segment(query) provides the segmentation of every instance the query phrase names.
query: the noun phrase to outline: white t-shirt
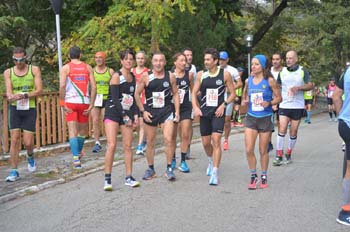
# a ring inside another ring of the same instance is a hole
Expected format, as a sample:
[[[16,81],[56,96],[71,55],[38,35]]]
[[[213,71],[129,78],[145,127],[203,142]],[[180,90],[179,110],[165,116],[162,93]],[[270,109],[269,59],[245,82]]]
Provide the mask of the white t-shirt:
[[[280,71],[274,71],[273,67],[271,67],[271,73],[276,81],[278,77],[278,73],[279,75]]]

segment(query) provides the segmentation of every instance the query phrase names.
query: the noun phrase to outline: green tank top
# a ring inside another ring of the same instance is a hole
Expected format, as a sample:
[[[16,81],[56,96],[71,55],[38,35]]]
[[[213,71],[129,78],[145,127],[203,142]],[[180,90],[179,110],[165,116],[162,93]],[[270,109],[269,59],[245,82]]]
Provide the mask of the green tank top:
[[[29,64],[27,73],[23,76],[17,76],[14,71],[14,67],[13,66],[10,70],[10,76],[12,88],[14,94],[23,93],[27,93],[33,91],[34,91],[34,84],[35,86],[34,80],[34,76],[32,72],[32,65],[30,65]],[[35,108],[36,106],[35,102],[35,98],[31,98],[30,100],[29,98],[29,107],[31,108]],[[16,101],[11,104],[15,106],[16,106]]]
[[[107,67],[105,72],[104,73],[100,73],[96,72],[96,69],[94,69],[94,76],[96,83],[97,90],[97,94],[103,94],[103,99],[106,100],[108,96],[109,87],[109,83],[111,76],[109,70],[109,68]]]
[[[304,91],[304,98],[305,100],[309,100],[313,99],[313,94],[312,90],[308,90],[310,91]]]
[[[237,97],[241,97],[242,95],[242,87],[237,89],[236,90],[236,95]]]

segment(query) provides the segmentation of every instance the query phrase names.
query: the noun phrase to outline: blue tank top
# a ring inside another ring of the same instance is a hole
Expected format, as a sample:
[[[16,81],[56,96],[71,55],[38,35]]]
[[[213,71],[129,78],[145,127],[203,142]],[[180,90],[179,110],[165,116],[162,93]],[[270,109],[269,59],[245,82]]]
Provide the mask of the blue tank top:
[[[350,69],[348,68],[345,73],[341,78],[339,81],[340,86],[339,84],[338,86],[344,91],[344,98],[342,108],[339,114],[339,116],[338,118],[342,120],[350,127]]]
[[[267,79],[263,79],[256,86],[253,82],[253,77],[249,77],[248,80],[248,95],[249,99],[248,112],[249,115],[255,117],[260,118],[272,115],[273,114],[272,107],[273,106],[269,106],[265,108],[259,105],[264,101],[272,102],[273,90],[271,89]]]

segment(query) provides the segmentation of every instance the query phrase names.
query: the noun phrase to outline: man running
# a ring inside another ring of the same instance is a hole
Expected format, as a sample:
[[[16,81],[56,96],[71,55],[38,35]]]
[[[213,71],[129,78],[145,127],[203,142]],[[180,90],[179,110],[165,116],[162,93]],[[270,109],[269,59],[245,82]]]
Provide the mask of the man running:
[[[297,135],[298,129],[304,110],[304,92],[313,88],[308,71],[298,64],[298,57],[296,51],[287,51],[286,58],[287,67],[284,67],[279,74],[277,82],[281,85],[282,101],[279,106],[279,120],[280,118],[277,140],[277,151],[276,158],[273,162],[273,165],[280,166],[283,160],[283,155],[284,139],[287,132],[288,125],[290,122],[290,136],[288,144],[288,148],[285,155],[286,157],[286,164],[291,163],[291,155],[297,140]]]
[[[140,51],[136,53],[136,61],[137,65],[134,69],[133,67],[131,71],[133,73],[136,78],[136,81],[137,85],[140,81],[141,77],[144,73],[147,73],[149,69],[145,67],[146,59],[146,55],[144,51]],[[138,140],[138,144],[136,148],[136,155],[143,155],[146,150],[146,147],[147,143],[144,134],[143,118],[141,116],[139,119],[138,136],[139,134]],[[143,104],[145,103],[145,99],[144,92],[142,92],[141,95],[141,100]]]
[[[242,127],[244,126],[240,115],[240,108],[241,104],[243,87],[239,87],[241,88],[236,88],[236,96],[233,103],[234,105],[233,113],[232,118],[232,126],[237,127]],[[240,78],[241,82],[243,80],[243,76],[244,70],[242,67],[238,67],[237,69],[239,73]]]
[[[82,155],[82,151],[84,144],[85,138],[88,134],[88,124],[89,114],[94,105],[96,94],[96,85],[91,66],[81,61],[81,51],[79,47],[74,46],[69,49],[69,54],[70,62],[62,67],[60,83],[60,106],[62,107],[65,114],[69,132],[69,141],[70,147],[73,157],[73,165],[77,170],[82,168],[80,159]],[[90,94],[89,91],[89,85],[90,87]]]
[[[97,153],[101,151],[102,147],[99,140],[100,136],[101,118],[105,117],[104,116],[104,109],[108,95],[109,83],[110,79],[114,73],[113,69],[107,67],[105,62],[106,60],[106,53],[104,52],[100,51],[95,54],[95,58],[96,66],[93,71],[93,74],[95,79],[97,91],[94,107],[91,112],[92,119],[93,123],[93,134],[95,141],[95,145],[92,150],[93,153]]]
[[[42,90],[42,84],[41,73],[39,67],[26,64],[26,51],[20,47],[15,47],[13,50],[13,54],[12,58],[14,62],[15,66],[4,71],[4,75],[6,90],[6,94],[7,98],[10,103],[9,112],[9,126],[11,139],[10,152],[11,157],[10,161],[12,168],[9,175],[6,179],[7,182],[14,182],[20,178],[17,168],[19,157],[19,153],[21,137],[21,130],[23,130],[23,142],[27,152],[28,170],[33,173],[36,169],[36,165],[33,152],[34,146],[34,138],[36,118],[36,105],[35,98],[41,94]]]
[[[329,82],[325,89],[327,98],[328,109],[330,118],[329,121],[331,122],[333,120],[332,113],[334,114],[334,121],[337,122],[337,113],[336,113],[332,98],[334,92],[336,88],[335,82],[335,78],[332,78]]]
[[[143,74],[135,94],[135,99],[145,123],[144,122],[144,127],[147,140],[147,146],[146,153],[148,168],[143,177],[144,180],[150,180],[155,176],[154,159],[155,148],[154,147],[156,134],[158,125],[162,127],[163,133],[164,145],[167,163],[165,175],[169,181],[173,181],[176,179],[173,168],[171,166],[173,156],[175,149],[176,143],[173,139],[174,121],[179,122],[179,96],[175,78],[170,78],[170,73],[164,70],[166,62],[164,54],[159,51],[152,56],[152,71]],[[143,91],[145,91],[146,103],[142,103],[140,96]],[[171,101],[173,98],[174,106]]]
[[[335,109],[339,115],[339,121],[338,128],[339,134],[345,143],[345,154],[347,162],[346,163],[346,170],[344,178],[343,176],[342,189],[342,196],[343,198],[341,210],[337,219],[337,222],[345,225],[350,226],[350,69],[347,68],[344,75],[338,80],[337,86],[333,94],[332,98],[334,103]],[[342,100],[342,95],[344,96],[344,100]]]
[[[209,185],[218,185],[218,169],[220,164],[222,151],[221,150],[221,137],[224,129],[225,117],[225,109],[228,104],[234,100],[235,96],[234,87],[230,73],[218,67],[219,54],[217,50],[213,48],[209,48],[204,51],[204,64],[207,71],[203,71],[199,72],[192,93],[192,104],[195,116],[200,116],[200,130],[203,146],[208,158],[209,162],[206,174],[210,176]],[[230,94],[225,101],[225,91],[227,87]],[[200,91],[199,101],[196,99]]]
[[[304,92],[305,106],[306,113],[306,117],[304,121],[306,123],[311,124],[311,119],[312,109],[314,94],[314,83],[312,83],[313,89],[309,90]]]
[[[239,74],[238,70],[234,67],[230,65],[228,65],[229,60],[229,56],[227,52],[222,50],[219,54],[219,62],[220,68],[225,70],[226,71],[231,75],[232,80],[234,84],[235,90],[242,87],[242,81]],[[225,117],[224,134],[224,138],[223,149],[224,151],[228,150],[229,145],[228,143],[228,139],[230,134],[231,128],[231,120],[234,104],[233,106],[233,102],[232,102],[227,105],[227,106],[225,110]],[[226,89],[225,97],[226,99],[228,94],[231,94]]]

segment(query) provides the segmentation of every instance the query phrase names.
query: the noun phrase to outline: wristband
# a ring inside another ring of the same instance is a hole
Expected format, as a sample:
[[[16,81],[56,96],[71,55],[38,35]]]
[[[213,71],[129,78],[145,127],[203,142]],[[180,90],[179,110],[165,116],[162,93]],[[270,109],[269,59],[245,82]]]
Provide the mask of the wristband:
[[[143,116],[144,112],[144,110],[142,110],[141,112],[140,110],[140,115]]]
[[[225,100],[224,103],[225,108],[228,104]]]
[[[65,106],[65,101],[63,100],[59,100],[59,104],[61,107]]]

